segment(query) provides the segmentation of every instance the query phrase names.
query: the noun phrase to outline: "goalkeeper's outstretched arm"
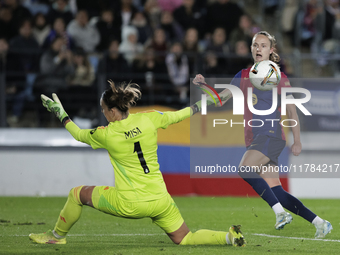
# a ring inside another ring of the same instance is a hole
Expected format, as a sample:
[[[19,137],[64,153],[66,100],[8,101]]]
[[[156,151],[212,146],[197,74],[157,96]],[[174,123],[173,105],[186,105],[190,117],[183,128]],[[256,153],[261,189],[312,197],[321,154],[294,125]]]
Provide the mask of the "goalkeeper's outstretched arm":
[[[44,95],[41,95],[41,98],[43,106],[49,111],[55,114],[57,118],[61,121],[64,126],[77,141],[83,142],[90,145],[90,139],[89,135],[90,133],[88,129],[81,129],[74,123],[73,123],[64,109],[58,97],[54,92],[52,95],[52,99]]]

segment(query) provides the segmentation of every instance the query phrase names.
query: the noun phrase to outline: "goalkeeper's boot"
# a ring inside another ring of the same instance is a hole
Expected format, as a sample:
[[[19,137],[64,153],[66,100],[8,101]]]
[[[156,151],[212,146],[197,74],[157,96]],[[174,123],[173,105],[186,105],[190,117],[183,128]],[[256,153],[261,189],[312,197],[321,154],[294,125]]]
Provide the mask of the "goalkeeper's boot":
[[[283,211],[285,212],[278,213],[276,216],[276,221],[275,228],[278,230],[283,229],[283,227],[287,224],[291,223],[293,219],[290,213]]]
[[[34,242],[40,244],[66,244],[66,238],[56,238],[53,234],[51,230],[50,230],[46,232],[41,234],[35,234],[31,233],[29,236],[30,239]]]
[[[315,225],[316,229],[315,239],[316,238],[323,238],[329,233],[330,233],[333,228],[331,224],[331,223],[326,220],[323,220],[323,222],[319,224]]]
[[[240,229],[241,225],[232,225],[229,229],[228,238],[230,242],[231,245],[236,246],[243,246],[243,248],[246,244],[246,242],[244,238]]]

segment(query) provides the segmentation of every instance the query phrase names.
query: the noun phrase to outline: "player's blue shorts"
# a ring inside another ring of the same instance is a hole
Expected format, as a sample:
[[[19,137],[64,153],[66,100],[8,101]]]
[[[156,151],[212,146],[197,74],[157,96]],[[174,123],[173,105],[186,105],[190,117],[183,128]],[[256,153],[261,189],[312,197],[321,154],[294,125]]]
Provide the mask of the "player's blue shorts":
[[[259,151],[269,158],[270,160],[267,164],[278,165],[278,158],[281,153],[285,147],[286,143],[286,141],[279,138],[269,136],[260,134],[257,134],[254,139],[250,146],[247,147],[247,150],[255,150]]]

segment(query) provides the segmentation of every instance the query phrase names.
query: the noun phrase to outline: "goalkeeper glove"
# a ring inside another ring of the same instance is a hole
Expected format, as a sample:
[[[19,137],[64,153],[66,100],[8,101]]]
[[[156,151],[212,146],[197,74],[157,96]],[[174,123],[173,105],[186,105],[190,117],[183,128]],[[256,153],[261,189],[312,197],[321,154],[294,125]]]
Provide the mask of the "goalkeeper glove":
[[[42,94],[41,97],[42,103],[45,108],[47,108],[48,111],[53,112],[60,121],[65,125],[65,122],[70,119],[68,115],[65,111],[58,97],[54,92],[52,95],[54,101],[48,97]]]

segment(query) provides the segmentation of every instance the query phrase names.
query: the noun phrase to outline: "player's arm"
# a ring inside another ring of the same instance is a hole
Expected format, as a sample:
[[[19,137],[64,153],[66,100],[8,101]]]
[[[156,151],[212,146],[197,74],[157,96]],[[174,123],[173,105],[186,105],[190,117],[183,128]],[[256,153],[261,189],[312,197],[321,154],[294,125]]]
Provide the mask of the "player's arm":
[[[63,107],[58,97],[54,92],[52,95],[53,100],[44,95],[41,95],[41,99],[44,107],[49,111],[54,113],[56,116],[62,123],[65,127],[76,140],[87,144],[92,146],[94,148],[102,148],[100,145],[102,140],[103,144],[105,141],[105,139],[99,139],[102,137],[97,137],[98,135],[98,131],[96,135],[97,139],[93,136],[93,134],[92,130],[88,129],[81,129],[73,122],[71,120],[66,112]]]
[[[291,121],[291,127],[293,135],[294,141],[294,142],[291,148],[293,155],[297,156],[301,153],[302,147],[301,141],[300,138],[300,125],[299,118],[297,114],[296,107],[294,104],[289,104],[285,107],[287,107],[287,111],[288,119],[292,119],[296,121],[295,122]],[[296,126],[293,125],[297,124],[296,125]]]
[[[208,99],[212,97],[214,97],[215,100],[219,101],[218,97],[213,93],[210,92],[213,92],[209,88],[207,84],[203,75],[199,74],[197,74],[194,79],[192,83],[198,86],[203,90],[203,92],[209,96]],[[218,93],[219,96],[221,100],[222,104],[217,104],[217,106],[221,106],[225,104],[232,96],[232,94],[229,89],[224,89],[222,92]]]

